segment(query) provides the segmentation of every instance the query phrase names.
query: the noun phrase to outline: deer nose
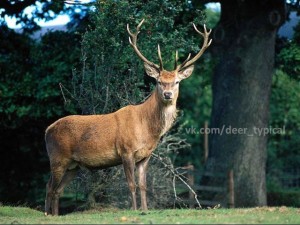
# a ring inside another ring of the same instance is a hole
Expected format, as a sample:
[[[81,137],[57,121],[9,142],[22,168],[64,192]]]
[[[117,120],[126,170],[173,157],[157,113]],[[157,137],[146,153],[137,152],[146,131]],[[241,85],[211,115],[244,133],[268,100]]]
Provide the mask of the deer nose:
[[[164,98],[167,99],[171,99],[172,95],[172,92],[164,92]]]

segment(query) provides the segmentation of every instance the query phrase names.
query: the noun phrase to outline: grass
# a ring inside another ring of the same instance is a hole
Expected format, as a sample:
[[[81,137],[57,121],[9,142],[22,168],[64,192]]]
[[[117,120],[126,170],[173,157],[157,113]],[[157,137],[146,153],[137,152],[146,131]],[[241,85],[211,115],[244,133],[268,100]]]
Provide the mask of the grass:
[[[156,210],[151,210],[147,212],[126,210],[111,209],[99,210],[90,210],[82,212],[71,213],[63,216],[44,216],[43,212],[24,207],[20,207],[0,206],[0,224],[14,224],[18,223],[23,224],[126,224],[135,223],[158,224],[203,224],[214,223],[221,224],[228,223],[249,224],[253,223],[274,224],[300,224],[300,209],[296,208],[280,207],[244,208],[246,209],[214,209],[206,210],[178,209]]]

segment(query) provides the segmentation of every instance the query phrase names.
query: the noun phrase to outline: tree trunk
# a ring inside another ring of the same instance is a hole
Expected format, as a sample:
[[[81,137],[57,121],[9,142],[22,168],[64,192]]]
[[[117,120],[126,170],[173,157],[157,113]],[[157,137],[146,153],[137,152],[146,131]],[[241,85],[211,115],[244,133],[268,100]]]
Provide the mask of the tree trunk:
[[[263,206],[267,204],[266,195],[266,173],[267,143],[267,135],[260,134],[262,128],[268,128],[269,101],[275,54],[275,40],[277,29],[285,19],[285,0],[263,0],[223,0],[221,4],[221,19],[213,34],[213,54],[218,61],[213,77],[213,104],[210,128],[219,128],[219,133],[210,134],[210,150],[206,168],[209,172],[223,171],[225,175],[232,168],[234,172],[235,207],[242,207]]]

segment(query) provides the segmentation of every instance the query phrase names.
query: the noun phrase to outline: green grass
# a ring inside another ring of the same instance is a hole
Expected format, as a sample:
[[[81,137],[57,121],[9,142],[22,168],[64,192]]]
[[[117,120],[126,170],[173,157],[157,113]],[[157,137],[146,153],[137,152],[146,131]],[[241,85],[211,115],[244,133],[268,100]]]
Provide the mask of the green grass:
[[[13,223],[30,224],[112,224],[147,223],[161,224],[165,223],[170,224],[197,224],[202,223],[206,224],[211,223],[229,223],[248,224],[252,223],[275,224],[300,224],[300,209],[295,208],[279,207],[248,208],[242,209],[207,209],[203,210],[181,209],[155,210],[151,210],[147,212],[114,209],[96,210],[92,210],[81,212],[72,213],[62,216],[44,216],[43,212],[24,207],[18,207],[0,206],[0,224],[11,224]]]

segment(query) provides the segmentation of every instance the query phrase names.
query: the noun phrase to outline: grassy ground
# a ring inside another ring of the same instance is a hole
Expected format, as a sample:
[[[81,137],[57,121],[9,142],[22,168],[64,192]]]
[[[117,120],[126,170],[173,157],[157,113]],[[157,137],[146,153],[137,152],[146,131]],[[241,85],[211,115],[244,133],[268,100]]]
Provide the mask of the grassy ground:
[[[154,224],[161,224],[165,223],[172,224],[197,224],[202,223],[206,224],[211,223],[229,223],[248,224],[252,223],[289,224],[300,224],[300,209],[283,207],[271,207],[240,209],[218,209],[202,210],[180,209],[156,210],[151,210],[147,212],[135,211],[127,210],[107,209],[99,211],[94,210],[72,213],[62,216],[44,216],[43,212],[24,207],[16,207],[0,206],[0,224],[14,224],[18,223],[25,224],[90,224],[106,224],[110,223],[119,224],[139,223]]]

